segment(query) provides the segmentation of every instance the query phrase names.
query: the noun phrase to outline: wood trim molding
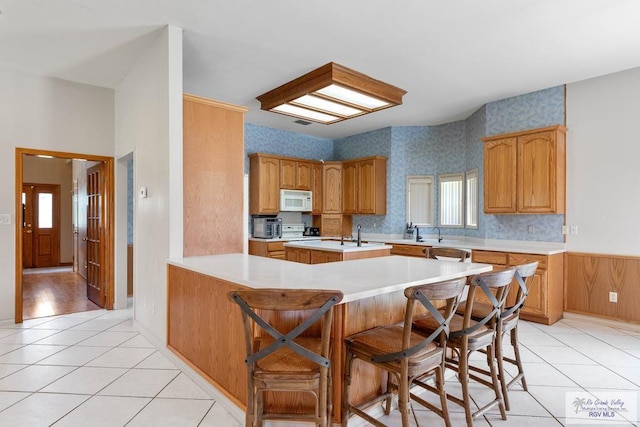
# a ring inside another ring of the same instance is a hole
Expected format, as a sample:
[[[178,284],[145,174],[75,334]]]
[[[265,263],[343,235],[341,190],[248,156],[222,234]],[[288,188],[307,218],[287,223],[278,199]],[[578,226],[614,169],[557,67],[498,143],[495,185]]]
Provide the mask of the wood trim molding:
[[[533,133],[539,133],[547,131],[554,131],[558,130],[566,134],[567,128],[562,125],[553,125],[555,126],[550,126],[542,128],[538,128],[515,132],[497,135],[488,136],[481,139],[484,142],[492,141],[493,140],[509,138],[513,137],[517,137]]]
[[[241,106],[236,105],[214,100],[186,93],[182,95],[184,101],[190,101],[208,105],[216,107],[220,107],[231,110],[244,113],[248,111],[248,108]]]
[[[114,283],[114,235],[115,231],[114,222],[115,215],[114,208],[114,184],[115,180],[114,171],[114,158],[106,156],[74,153],[15,147],[15,204],[14,209],[15,221],[15,323],[23,323],[22,296],[22,234],[20,216],[21,218],[21,197],[23,181],[23,155],[44,155],[67,159],[82,159],[105,163],[105,190],[103,208],[103,216],[105,220],[105,241],[103,247],[106,290],[106,309],[113,310],[115,288]]]

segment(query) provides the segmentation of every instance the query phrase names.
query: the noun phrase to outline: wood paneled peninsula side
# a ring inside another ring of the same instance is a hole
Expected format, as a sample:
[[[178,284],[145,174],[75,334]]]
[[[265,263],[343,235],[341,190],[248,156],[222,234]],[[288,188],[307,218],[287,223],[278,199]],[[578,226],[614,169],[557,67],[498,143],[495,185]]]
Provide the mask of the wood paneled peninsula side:
[[[242,288],[337,289],[345,293],[342,303],[334,307],[332,371],[333,375],[333,422],[340,422],[342,383],[343,340],[345,336],[402,320],[406,300],[402,291],[410,286],[458,278],[490,271],[492,267],[486,264],[445,262],[408,257],[395,256],[313,265],[277,260],[269,258],[242,254],[226,254],[169,260],[168,269],[168,347],[239,407],[245,410],[247,401],[245,357],[240,311],[226,296],[229,291]],[[382,374],[373,367],[359,366],[359,375],[353,380],[351,401],[362,401],[379,392]],[[282,395],[277,400],[269,398],[265,403],[265,410],[283,408],[288,412],[309,409],[313,404],[305,395]],[[278,321],[291,320],[285,316]]]

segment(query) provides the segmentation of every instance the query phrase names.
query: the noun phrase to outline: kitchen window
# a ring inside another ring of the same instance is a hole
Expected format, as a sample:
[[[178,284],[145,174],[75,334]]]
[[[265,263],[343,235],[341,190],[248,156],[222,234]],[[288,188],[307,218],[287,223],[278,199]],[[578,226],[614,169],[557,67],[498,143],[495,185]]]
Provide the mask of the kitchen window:
[[[455,174],[447,174],[439,175],[439,226],[446,227],[460,228],[464,227],[464,173],[457,173]]]
[[[419,226],[433,226],[434,210],[434,190],[433,186],[434,180],[434,176],[407,176],[406,181],[406,222]]]
[[[466,197],[465,228],[478,228],[478,212],[479,208],[478,197],[478,169],[474,169],[466,173],[466,185],[465,187]]]

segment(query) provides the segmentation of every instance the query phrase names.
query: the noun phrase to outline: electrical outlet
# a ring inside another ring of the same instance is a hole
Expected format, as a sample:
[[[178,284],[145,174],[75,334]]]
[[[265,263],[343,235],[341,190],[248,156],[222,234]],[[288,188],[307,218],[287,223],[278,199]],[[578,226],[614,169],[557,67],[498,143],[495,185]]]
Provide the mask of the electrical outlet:
[[[534,225],[529,225],[528,228],[528,232],[529,234],[533,234],[535,230],[535,229]]]
[[[569,227],[567,225],[563,225],[562,228],[562,234],[564,235],[568,235],[569,233]]]
[[[578,233],[578,226],[571,226],[570,229],[570,234],[573,235],[577,235]]]
[[[11,225],[11,215],[9,214],[0,214],[0,225]]]
[[[618,302],[617,293],[618,292],[609,292],[609,302],[616,303]]]

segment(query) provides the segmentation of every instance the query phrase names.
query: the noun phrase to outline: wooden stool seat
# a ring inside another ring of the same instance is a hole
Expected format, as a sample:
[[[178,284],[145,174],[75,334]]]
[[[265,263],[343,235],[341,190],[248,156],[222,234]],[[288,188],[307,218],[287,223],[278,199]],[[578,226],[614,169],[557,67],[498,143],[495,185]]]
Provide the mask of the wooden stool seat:
[[[496,364],[495,349],[499,315],[503,308],[515,273],[514,269],[508,269],[503,271],[486,273],[475,276],[470,280],[469,289],[464,307],[464,315],[455,314],[451,320],[449,337],[446,344],[458,357],[446,357],[446,367],[457,372],[463,395],[462,400],[448,393],[446,398],[464,407],[467,426],[473,426],[473,420],[483,415],[491,409],[498,405],[501,418],[506,421],[506,410]],[[474,411],[472,407],[469,386],[470,378],[492,389],[496,397],[479,409]],[[490,380],[479,377],[472,373],[477,368],[469,364],[469,355],[475,351],[482,351],[486,352],[488,369]],[[491,309],[484,317],[476,319],[471,318],[475,301],[475,294],[478,288],[491,303]],[[426,316],[414,322],[414,327],[424,335],[432,334],[438,322]]]
[[[410,413],[409,399],[415,401],[442,417],[448,427],[450,422],[446,401],[444,378],[446,340],[448,336],[450,319],[457,307],[467,279],[456,280],[416,286],[405,289],[404,294],[407,299],[403,324],[383,326],[345,338],[345,356],[342,413],[342,426],[346,427],[351,414],[355,414],[376,426],[385,426],[365,411],[371,405],[382,401],[386,401],[385,414],[390,414],[392,393],[397,390],[399,410],[401,414],[403,427],[410,425]],[[367,363],[381,369],[385,374],[388,381],[383,381],[383,389],[381,394],[357,405],[349,401],[349,391],[353,371],[352,366],[356,360],[362,363]],[[413,320],[419,312],[418,307],[425,309],[433,316],[439,319],[439,326],[428,336],[413,332]],[[416,384],[440,396],[441,406],[437,407],[411,392],[410,388]],[[446,300],[446,307],[439,311],[432,305],[435,300]],[[435,387],[422,380],[426,377],[435,377]]]
[[[343,295],[341,291],[274,289],[244,289],[230,292],[227,296],[241,308],[245,341],[248,391],[245,427],[261,427],[264,420],[310,421],[318,427],[328,427],[331,423],[331,369],[330,354],[331,350],[330,335],[333,316],[332,307],[342,300]],[[277,413],[265,411],[264,392],[305,392],[315,397],[315,411],[311,413],[298,413],[300,408],[292,408],[291,413]]]

